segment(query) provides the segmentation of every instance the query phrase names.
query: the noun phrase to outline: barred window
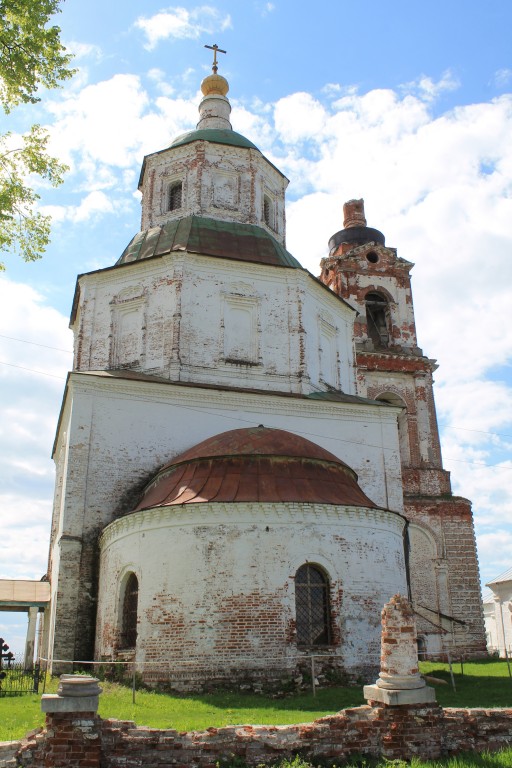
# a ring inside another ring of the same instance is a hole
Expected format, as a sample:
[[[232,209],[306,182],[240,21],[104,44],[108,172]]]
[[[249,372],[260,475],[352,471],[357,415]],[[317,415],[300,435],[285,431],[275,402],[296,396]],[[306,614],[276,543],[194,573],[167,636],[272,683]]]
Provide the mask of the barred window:
[[[298,569],[295,576],[296,631],[298,646],[317,646],[329,644],[331,639],[330,626],[329,585],[326,575],[316,566],[305,564]]]
[[[182,207],[182,182],[178,182],[173,184],[172,184],[169,190],[169,211],[173,211]]]
[[[274,207],[272,201],[268,195],[264,195],[263,206],[263,215],[264,221],[266,225],[273,229],[274,227],[274,220],[273,209]]]
[[[124,594],[122,612],[121,648],[126,649],[135,648],[137,637],[137,621],[138,599],[138,590],[139,592],[138,580],[135,574],[131,573],[127,580]]]

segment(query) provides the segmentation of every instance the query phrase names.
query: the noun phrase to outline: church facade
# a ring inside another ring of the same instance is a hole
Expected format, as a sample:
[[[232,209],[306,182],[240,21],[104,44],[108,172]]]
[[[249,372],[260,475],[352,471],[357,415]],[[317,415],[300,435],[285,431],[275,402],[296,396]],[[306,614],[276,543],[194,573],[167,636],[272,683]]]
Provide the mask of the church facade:
[[[57,474],[48,574],[51,585],[51,610],[44,637],[56,671],[61,660],[132,659],[145,680],[185,688],[237,680],[262,681],[294,676],[312,653],[331,671],[371,679],[379,665],[380,609],[395,593],[412,595],[425,652],[441,654],[454,649],[473,656],[486,652],[470,503],[452,496],[448,473],[443,471],[432,389],[433,364],[417,346],[408,264],[385,245],[383,234],[366,226],[362,201],[346,203],[344,228],[332,237],[319,279],[306,272],[285,247],[285,192],[288,180],[250,141],[231,129],[227,81],[215,72],[203,81],[198,128],[178,138],[168,147],[145,158],[141,174],[142,226],[114,266],[78,276],[71,321],[75,341],[73,371],[69,374],[54,447]]]

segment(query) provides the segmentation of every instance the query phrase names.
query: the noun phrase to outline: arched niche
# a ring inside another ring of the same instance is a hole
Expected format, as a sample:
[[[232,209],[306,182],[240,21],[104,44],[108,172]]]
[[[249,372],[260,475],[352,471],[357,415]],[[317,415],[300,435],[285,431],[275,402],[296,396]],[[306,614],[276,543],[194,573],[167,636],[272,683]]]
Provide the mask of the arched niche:
[[[401,461],[403,467],[407,467],[411,465],[411,459],[407,405],[399,395],[391,391],[380,393],[375,399],[386,403],[401,408],[397,421],[398,427],[399,444]]]

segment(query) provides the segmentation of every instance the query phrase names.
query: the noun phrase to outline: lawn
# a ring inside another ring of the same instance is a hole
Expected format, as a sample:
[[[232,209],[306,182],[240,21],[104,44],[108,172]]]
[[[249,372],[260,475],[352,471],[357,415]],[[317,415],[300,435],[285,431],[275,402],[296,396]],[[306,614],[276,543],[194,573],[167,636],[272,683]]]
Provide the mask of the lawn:
[[[345,708],[363,704],[362,686],[318,689],[316,698],[309,692],[278,699],[269,698],[259,695],[223,692],[205,695],[172,696],[143,690],[136,691],[136,701],[133,705],[131,689],[116,684],[103,682],[99,713],[102,717],[132,720],[139,725],[180,730],[201,730],[211,726],[239,724],[286,724],[310,721]],[[421,663],[422,672],[447,681],[448,685],[436,685],[437,700],[443,706],[466,707],[512,707],[512,682],[505,662],[492,660],[464,664],[463,675],[459,664],[454,665],[455,691],[451,687],[448,665],[435,663]],[[0,741],[17,739],[44,723],[44,717],[40,710],[40,695],[29,695],[21,697],[0,698]],[[58,682],[55,678],[46,686],[46,692],[55,692]],[[512,759],[510,763],[474,763],[474,765],[512,765]]]

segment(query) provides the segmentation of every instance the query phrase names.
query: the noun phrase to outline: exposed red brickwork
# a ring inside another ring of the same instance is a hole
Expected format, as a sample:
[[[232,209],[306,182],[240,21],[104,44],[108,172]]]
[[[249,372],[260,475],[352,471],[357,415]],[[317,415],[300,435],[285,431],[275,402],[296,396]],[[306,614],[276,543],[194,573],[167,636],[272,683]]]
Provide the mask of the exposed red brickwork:
[[[512,739],[512,709],[442,709],[435,704],[399,706],[365,706],[344,710],[332,716],[322,718],[311,723],[285,726],[232,726],[197,732],[183,732],[136,727],[131,721],[102,720],[91,713],[68,715],[47,715],[47,730],[24,740],[17,754],[19,762],[27,768],[115,768],[128,765],[132,768],[159,768],[169,765],[185,768],[214,768],[219,761],[237,759],[253,766],[264,763],[271,763],[298,753],[315,764],[325,761],[343,761],[356,754],[390,759],[436,759],[469,750],[494,752],[509,745]]]
[[[417,346],[410,276],[412,264],[397,256],[396,250],[370,240],[380,234],[366,228],[363,200],[355,200],[346,204],[344,228],[331,242],[337,244],[322,264],[321,280],[360,311],[355,323],[356,375],[358,395],[386,401],[405,408],[398,420],[404,496],[404,514],[416,527],[411,538],[410,568],[413,603],[429,609],[423,618],[417,616],[419,636],[431,637],[426,649],[429,653],[442,651],[448,646],[469,655],[484,655],[486,650],[479,582],[478,563],[470,502],[452,496],[449,473],[443,470],[438,427],[433,392],[433,375],[436,365]],[[378,294],[383,300],[384,308],[377,317],[367,303],[368,293]],[[440,612],[462,622],[445,626]],[[379,337],[376,330],[385,323],[387,327]],[[358,239],[352,240],[353,231],[358,231]]]
[[[442,595],[437,596],[437,610],[463,622],[465,625],[455,625],[455,630],[451,637],[442,636],[442,648],[453,646],[466,656],[481,657],[486,654],[485,642],[479,585],[479,574],[472,514],[470,502],[461,498],[417,497],[405,496],[405,513],[411,523],[417,524],[435,536],[438,547],[436,558],[441,554],[446,565],[446,578],[450,589],[444,603]],[[432,559],[424,562],[419,559],[415,567],[432,570]],[[428,621],[418,618],[418,633],[432,630],[427,628]],[[437,561],[433,568],[440,567]]]
[[[381,664],[380,672],[389,675],[418,675],[419,671],[416,645],[416,630],[413,610],[408,600],[400,595],[395,595],[384,607],[382,611]]]
[[[41,734],[36,735],[24,741],[18,754],[21,765],[37,768],[100,768],[102,751],[101,722],[94,712],[75,713],[64,714],[46,714],[46,730]]]

